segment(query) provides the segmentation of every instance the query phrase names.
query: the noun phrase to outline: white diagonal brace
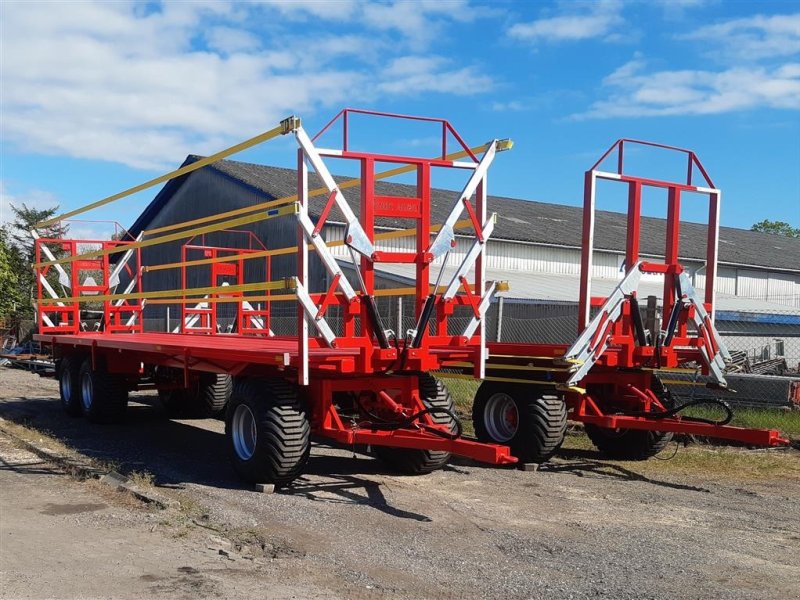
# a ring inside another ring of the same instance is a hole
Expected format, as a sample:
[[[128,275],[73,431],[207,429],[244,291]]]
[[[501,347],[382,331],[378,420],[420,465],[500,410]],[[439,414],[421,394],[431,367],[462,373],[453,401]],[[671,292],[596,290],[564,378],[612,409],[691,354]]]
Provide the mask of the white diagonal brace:
[[[482,232],[483,242],[478,237],[474,240],[473,244],[463,260],[442,297],[444,300],[448,300],[455,296],[461,284],[461,277],[466,275],[468,271],[472,268],[482,249],[485,245],[492,232],[494,227],[495,215],[493,214],[484,225]]]
[[[59,274],[59,281],[64,287],[71,288],[71,281],[69,276],[59,263],[55,262],[54,267]],[[42,244],[41,243],[40,248],[49,261],[56,261],[57,259],[46,245]],[[31,229],[30,234],[35,241],[41,238],[36,229]]]
[[[296,138],[304,153],[306,158],[311,164],[315,172],[319,175],[329,192],[334,193],[335,203],[343,215],[347,224],[346,235],[347,245],[363,255],[371,258],[375,251],[374,246],[365,233],[360,223],[345,199],[342,193],[307,134],[301,126],[294,131]]]
[[[119,282],[119,275],[134,253],[134,249],[128,249],[117,263],[109,275],[108,282],[108,286],[112,287],[116,285],[115,280]],[[140,242],[143,236],[142,232],[135,238],[135,242]]]
[[[577,369],[572,373],[566,385],[571,386],[575,385],[591,370],[605,350],[605,345],[602,349],[599,345],[607,343],[605,337],[599,329],[608,327],[620,317],[623,305],[628,296],[637,289],[642,276],[640,268],[641,263],[637,261],[609,296],[598,312],[586,328],[564,355],[563,362],[577,365]]]
[[[430,247],[429,253],[435,258],[440,256],[452,249],[452,244],[455,238],[454,227],[464,208],[464,200],[468,201],[476,191],[478,185],[484,178],[495,156],[497,147],[497,140],[493,140],[476,167],[466,185],[451,209],[448,216]]]
[[[497,288],[497,282],[493,281],[490,285],[489,289],[485,292],[484,296],[479,306],[479,317],[474,316],[467,326],[463,334],[464,337],[471,338],[475,331],[477,329],[490,305]]]
[[[300,282],[296,280],[296,293],[298,299],[302,305],[306,315],[326,341],[329,346],[333,347],[336,337],[324,318],[317,318],[318,308],[309,295],[305,288]]]
[[[355,297],[355,292],[336,261],[322,237],[318,235],[313,235],[314,225],[308,216],[303,210],[297,211],[297,218],[299,223],[303,229],[307,240],[312,243],[317,251],[318,256],[331,276],[341,275],[340,276],[338,285],[349,301]]]

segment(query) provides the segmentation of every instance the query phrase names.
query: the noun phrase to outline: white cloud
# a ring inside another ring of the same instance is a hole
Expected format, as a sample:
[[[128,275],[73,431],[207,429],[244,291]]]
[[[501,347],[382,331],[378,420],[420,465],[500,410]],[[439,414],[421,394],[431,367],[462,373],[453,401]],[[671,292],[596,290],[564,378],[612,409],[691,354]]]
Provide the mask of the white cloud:
[[[258,50],[260,46],[260,42],[257,36],[247,31],[225,26],[211,27],[206,34],[206,38],[211,49],[226,53],[233,53],[243,51],[251,51]]]
[[[544,42],[574,41],[595,38],[604,38],[613,32],[614,28],[625,22],[621,15],[622,3],[617,0],[600,0],[593,3],[578,5],[584,10],[556,16],[538,19],[533,21],[513,24],[508,31],[510,36],[519,40],[533,43]]]
[[[594,103],[587,112],[575,116],[575,118],[595,118],[717,114],[764,107],[780,109],[800,109],[800,63],[792,63],[772,68],[760,66],[738,66],[717,72],[698,70],[669,70],[644,73],[646,62],[640,57],[636,57],[605,78],[603,85],[611,90],[607,98]]]
[[[429,21],[435,29],[456,18],[449,12],[465,3],[418,2],[414,12],[402,3],[368,5],[358,2],[306,2],[214,3],[172,2],[155,5],[129,1],[112,2],[49,3],[23,2],[5,4],[2,26],[3,137],[15,150],[118,162],[140,168],[161,170],[175,165],[188,153],[208,153],[269,128],[289,114],[306,114],[339,106],[351,99],[369,103],[384,94],[416,94],[426,92],[464,95],[487,91],[494,81],[474,66],[455,65],[435,55],[409,56],[409,49],[425,41],[412,24]],[[341,20],[345,14],[359,23],[370,22],[370,30],[336,36],[317,20]],[[284,26],[279,16],[309,19],[309,27]],[[388,20],[392,23],[378,23],[380,10]]]
[[[493,81],[491,77],[480,73],[472,67],[449,70],[449,61],[441,57],[404,56],[393,60],[384,70],[385,80],[376,85],[379,93],[415,95],[428,92],[449,93],[461,95],[472,95],[484,92],[492,87]]]
[[[760,15],[730,20],[716,24],[704,26],[692,32],[679,36],[679,39],[694,40],[716,44],[723,49],[721,57],[727,61],[737,60],[756,61],[767,58],[791,56],[800,52],[800,13],[766,16]]]

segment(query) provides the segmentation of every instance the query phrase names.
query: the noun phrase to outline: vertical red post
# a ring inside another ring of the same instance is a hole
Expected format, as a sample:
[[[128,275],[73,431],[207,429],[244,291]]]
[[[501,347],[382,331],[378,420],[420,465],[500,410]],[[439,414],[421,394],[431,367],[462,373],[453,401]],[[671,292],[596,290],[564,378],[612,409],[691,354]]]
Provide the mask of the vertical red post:
[[[582,240],[579,303],[578,326],[578,333],[582,332],[588,324],[591,304],[591,280],[593,245],[595,186],[594,172],[590,170],[585,173]]]
[[[417,165],[417,196],[421,199],[417,227],[417,256],[422,257],[426,253],[430,244],[430,165],[424,162]],[[430,263],[424,260],[419,260],[416,264],[416,305],[415,318],[419,319],[423,304],[429,293],[430,281]]]
[[[640,181],[630,181],[628,184],[629,188],[628,199],[628,214],[626,242],[626,255],[625,260],[626,272],[632,268],[634,264],[638,261],[640,241],[641,196],[642,190],[642,185]]]
[[[678,254],[679,250],[680,210],[680,188],[672,184],[668,189],[668,198],[665,253],[665,263],[670,267],[665,275],[663,306],[663,314],[668,316],[675,302],[675,277],[679,272]]]
[[[375,161],[371,158],[362,158],[361,163],[361,196],[360,219],[361,225],[368,239],[374,242],[374,222],[375,216],[374,187],[375,183],[374,176]],[[364,282],[365,289],[364,294],[373,295],[374,289],[374,267],[371,258],[361,255],[359,262],[354,268],[360,268]],[[360,315],[361,329],[361,335],[369,342],[368,347],[372,348],[372,337],[374,333],[374,328],[369,316],[369,310],[366,302],[362,302]],[[369,372],[372,367],[370,357],[364,356],[365,362],[364,366],[365,372]]]

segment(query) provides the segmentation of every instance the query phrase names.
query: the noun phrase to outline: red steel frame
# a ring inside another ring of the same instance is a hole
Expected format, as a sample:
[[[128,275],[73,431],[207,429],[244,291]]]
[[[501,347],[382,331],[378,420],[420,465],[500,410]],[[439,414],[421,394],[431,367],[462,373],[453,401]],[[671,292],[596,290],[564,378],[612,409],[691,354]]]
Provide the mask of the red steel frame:
[[[239,235],[246,241],[247,247],[220,247],[206,244],[206,234],[201,235],[198,243],[193,243],[196,238],[192,238],[181,247],[181,286],[184,290],[188,289],[188,269],[193,268],[207,268],[209,272],[208,287],[214,287],[220,290],[209,295],[210,302],[199,301],[197,305],[191,306],[184,295],[181,305],[180,333],[213,334],[218,332],[218,310],[219,300],[231,298],[225,302],[236,302],[236,333],[251,334],[263,335],[270,330],[270,302],[266,301],[264,309],[245,310],[244,303],[248,300],[243,292],[225,291],[220,282],[221,278],[233,279],[232,286],[245,283],[245,265],[254,261],[244,258],[249,255],[265,252],[267,248],[253,232],[237,230],[225,230],[220,233]],[[214,261],[209,264],[192,267],[189,263],[191,255],[201,253],[202,258]],[[272,275],[272,256],[264,256],[265,280],[270,282]],[[262,329],[250,326],[252,317],[259,317],[263,323]],[[196,316],[200,324],[192,327],[186,326],[189,319]],[[216,261],[227,256],[230,260]],[[270,296],[270,290],[265,290],[265,295]]]
[[[342,150],[318,150],[319,156],[358,161],[360,166],[361,188],[359,223],[370,242],[375,243],[375,220],[387,217],[413,219],[416,226],[416,251],[403,253],[377,250],[368,256],[362,255],[357,265],[365,284],[350,301],[339,290],[344,275],[335,274],[327,291],[307,293],[316,307],[316,315],[308,316],[298,304],[298,335],[266,337],[247,335],[218,335],[216,327],[216,301],[207,309],[187,308],[185,304],[202,302],[203,298],[182,299],[182,323],[195,314],[204,320],[197,333],[205,333],[202,344],[182,326],[182,333],[145,333],[139,329],[132,335],[80,331],[76,329],[42,330],[36,339],[52,344],[57,355],[81,354],[90,356],[94,365],[102,354],[108,372],[124,374],[133,388],[152,365],[182,370],[186,386],[197,371],[297,379],[308,384],[306,395],[311,409],[313,433],[347,444],[365,444],[447,451],[496,464],[516,463],[508,447],[446,437],[451,433],[446,426],[436,425],[427,413],[408,428],[388,431],[344,423],[333,398],[336,393],[357,390],[368,395],[375,410],[406,417],[425,408],[420,398],[417,373],[439,369],[448,361],[460,360],[483,364],[484,324],[470,337],[448,332],[448,321],[456,306],[471,306],[477,315],[478,303],[486,297],[482,253],[475,259],[475,276],[471,284],[464,276],[460,281],[464,293],[436,300],[435,335],[428,330],[416,348],[398,336],[393,347],[381,347],[365,300],[375,292],[374,263],[387,262],[416,264],[416,302],[418,318],[430,292],[430,269],[435,258],[431,251],[430,176],[432,167],[477,170],[480,161],[446,120],[345,109],[314,137],[315,141],[340,118],[344,127]],[[354,152],[349,141],[353,115],[423,121],[441,125],[442,137],[441,159]],[[211,283],[214,287],[222,275],[242,278],[245,256],[264,247],[250,249],[210,247],[189,242],[182,249],[182,290],[187,290],[186,265],[190,252],[201,251],[205,258],[215,259],[235,253],[241,257],[233,262],[211,262]],[[415,196],[402,198],[379,195],[375,188],[375,163],[412,165],[417,177]],[[486,185],[482,178],[473,194],[460,198],[481,242],[486,221]],[[342,308],[343,333],[330,344],[320,335],[308,335],[309,325],[318,320],[336,303]],[[307,287],[309,234],[298,226],[297,285]],[[298,204],[300,212],[308,210],[306,149],[298,150]],[[338,187],[332,190],[312,235],[319,235],[333,207]],[[462,162],[446,159],[448,137],[454,138],[469,160]],[[207,299],[211,300],[232,294],[221,288]],[[102,258],[105,269],[109,268],[108,258]]]
[[[427,331],[416,348],[399,335],[393,347],[381,347],[366,301],[375,292],[374,263],[385,262],[415,264],[417,318],[430,292],[431,270],[430,173],[432,167],[477,169],[478,160],[446,120],[417,119],[441,125],[442,138],[441,158],[434,159],[366,153],[351,149],[349,130],[353,115],[412,119],[416,117],[345,109],[312,139],[316,140],[340,119],[343,127],[342,148],[316,150],[318,156],[358,161],[361,177],[359,225],[370,242],[374,244],[376,219],[390,217],[415,220],[416,252],[389,252],[375,249],[370,255],[361,254],[356,266],[363,276],[363,287],[349,299],[342,289],[344,274],[332,272],[330,287],[322,292],[309,292],[315,315],[298,305],[298,336],[218,335],[211,316],[202,345],[193,334],[144,333],[139,329],[123,333],[79,331],[77,312],[69,328],[43,329],[37,339],[52,344],[59,354],[79,353],[104,356],[109,371],[124,374],[135,388],[144,364],[182,369],[187,385],[193,372],[206,371],[236,375],[279,377],[306,383],[313,433],[347,444],[365,444],[448,451],[495,464],[516,462],[508,447],[443,437],[448,431],[425,414],[411,427],[388,432],[344,421],[337,408],[335,394],[354,391],[365,395],[375,409],[389,414],[408,415],[423,409],[416,374],[464,364],[467,373],[479,375],[485,343],[483,319],[477,334],[468,338],[448,331],[449,319],[457,305],[476,309],[486,293],[482,251],[477,257],[472,285],[465,277],[459,280],[462,292],[448,300],[435,295],[435,335]],[[657,357],[662,368],[697,358],[696,348],[704,342],[687,330],[687,315],[682,315],[674,347],[662,348],[658,358],[652,349],[635,344],[629,307],[616,322],[602,330],[610,345],[578,388],[562,388],[573,419],[606,427],[671,431],[733,439],[752,444],[773,445],[785,442],[777,432],[700,424],[674,417],[662,419],[617,414],[622,411],[656,411],[664,409],[653,390],[652,360]],[[646,263],[644,269],[673,276],[682,269],[678,261],[680,194],[686,190],[711,194],[706,307],[713,310],[713,288],[718,234],[719,194],[692,152],[671,148],[689,154],[689,171],[686,184],[637,178],[623,172],[623,145],[642,142],[621,140],[587,173],[580,310],[586,317],[593,302],[590,291],[595,180],[603,177],[629,184],[629,221],[626,257],[629,267],[637,260],[642,186],[666,187],[669,195],[667,256],[663,264]],[[558,345],[489,343],[488,379],[559,386],[568,376],[570,367],[558,362],[568,348]],[[302,218],[308,212],[307,175],[308,147],[298,150],[298,203],[297,290],[307,289],[309,244],[320,234],[337,199],[338,187],[334,185],[312,233],[303,229]],[[375,166],[377,162],[413,166],[416,176],[416,196],[403,198],[382,196],[375,191]],[[481,180],[473,194],[461,199],[480,241],[487,217],[485,180]],[[181,257],[186,262],[188,249],[201,250],[212,259],[233,251],[242,255],[233,265],[212,269],[213,285],[220,275],[243,274],[244,255],[256,249],[211,248],[189,244]],[[309,329],[337,304],[341,307],[343,334],[328,342],[323,335],[309,335]],[[459,142],[470,162],[463,163],[446,160],[448,136]],[[619,151],[617,173],[605,173],[596,169],[616,147]],[[694,167],[700,171],[710,188],[691,185]],[[665,286],[665,314],[673,301],[669,282]],[[57,241],[76,251],[78,242]],[[109,269],[108,259],[104,256],[102,268]]]
[[[69,282],[69,297],[75,297],[98,295],[107,295],[113,292],[108,276],[112,267],[111,254],[106,254],[101,257],[77,260],[70,263]],[[37,309],[39,332],[52,334],[81,333],[81,302],[67,300],[58,304],[44,304],[39,301]],[[103,300],[103,330],[109,333],[142,331],[142,305],[139,299],[127,299],[117,302]],[[133,241],[85,240],[76,240],[37,238],[35,242],[35,264],[42,263],[42,254],[54,248],[66,257],[80,255],[79,246],[94,246],[105,250],[118,248],[121,255]],[[37,289],[37,298],[41,299],[45,297],[47,276],[56,271],[54,266],[36,267],[35,274]],[[136,266],[132,267],[126,262],[124,268],[128,276],[138,282],[137,287],[141,288],[141,274],[139,268],[141,264],[141,250],[134,249]],[[100,276],[100,281],[92,285],[85,285],[85,272]]]
[[[318,149],[319,156],[356,161],[359,165],[361,188],[359,221],[370,241],[374,241],[376,218],[398,218],[414,220],[416,230],[416,252],[392,252],[377,250],[370,256],[361,256],[359,266],[364,282],[363,294],[350,302],[342,295],[335,293],[338,281],[334,276],[328,291],[309,295],[323,314],[331,303],[337,302],[342,309],[344,334],[336,339],[336,347],[358,349],[360,362],[357,369],[365,374],[385,371],[399,359],[397,348],[382,349],[374,343],[375,332],[363,296],[375,294],[374,265],[378,263],[414,263],[416,272],[416,318],[420,315],[431,285],[431,268],[434,257],[429,251],[432,233],[430,207],[431,171],[433,167],[464,169],[475,169],[478,159],[447,120],[352,109],[343,109],[311,141],[319,140],[339,120],[342,124],[342,149]],[[353,115],[379,117],[436,123],[442,127],[441,157],[447,156],[447,136],[452,135],[471,161],[465,163],[439,158],[435,159],[351,151],[349,143]],[[407,350],[404,360],[404,371],[430,371],[441,367],[444,361],[454,359],[480,361],[484,336],[483,325],[479,334],[469,338],[448,332],[448,321],[456,306],[475,306],[484,296],[485,279],[482,254],[477,258],[472,288],[466,278],[461,282],[464,292],[447,301],[440,298],[436,305],[436,334],[425,336],[421,347]],[[412,197],[382,196],[375,191],[375,172],[377,163],[412,165],[416,174],[416,195]],[[476,190],[474,208],[469,198],[462,200],[479,237],[487,213],[485,185],[482,181]],[[322,230],[334,205],[334,194],[330,193],[315,227],[317,234]],[[307,245],[302,239],[298,245],[298,266],[307,264]],[[313,337],[308,340],[308,349],[318,349],[326,347],[323,339]],[[298,153],[298,172],[301,178],[305,168],[305,157],[301,149]],[[305,269],[298,268],[298,278],[302,284],[305,280]],[[405,350],[405,341],[398,338],[398,348]],[[356,335],[356,316],[360,321],[360,335]],[[300,315],[300,328],[305,327],[305,319]],[[301,196],[300,204],[307,208],[305,199]]]
[[[717,350],[713,335],[714,288],[717,266],[720,193],[693,151],[681,148],[631,139],[620,139],[585,174],[578,329],[581,334],[588,327],[591,308],[603,306],[607,298],[591,297],[592,259],[593,255],[597,180],[618,181],[628,186],[628,204],[625,261],[626,269],[632,269],[639,261],[642,188],[653,187],[667,190],[667,204],[665,258],[663,263],[641,262],[639,269],[644,273],[660,273],[664,275],[663,314],[669,316],[676,302],[675,277],[684,270],[679,260],[680,210],[683,192],[691,192],[709,195],[709,212],[706,260],[706,282],[704,307],[711,317],[699,331],[690,331],[687,325],[695,310],[691,305],[682,309],[671,345],[641,345],[636,338],[630,300],[623,303],[621,316],[615,321],[601,322],[592,339],[592,346],[603,352],[598,361],[576,388],[565,384],[571,370],[561,359],[569,349],[563,345],[489,343],[490,357],[487,365],[488,379],[553,386],[563,391],[573,420],[613,429],[631,429],[672,432],[727,439],[753,445],[776,446],[790,443],[775,430],[753,429],[701,423],[679,417],[659,418],[657,413],[666,411],[654,389],[654,368],[674,368],[683,363],[694,361],[701,364],[699,348],[707,345],[715,355]],[[624,171],[624,149],[631,144],[685,154],[687,158],[687,179],[678,182],[638,177]],[[616,172],[606,172],[598,168],[617,150]],[[705,187],[692,184],[696,171],[702,177]],[[654,416],[640,415],[650,411]],[[621,412],[638,413],[633,416]]]

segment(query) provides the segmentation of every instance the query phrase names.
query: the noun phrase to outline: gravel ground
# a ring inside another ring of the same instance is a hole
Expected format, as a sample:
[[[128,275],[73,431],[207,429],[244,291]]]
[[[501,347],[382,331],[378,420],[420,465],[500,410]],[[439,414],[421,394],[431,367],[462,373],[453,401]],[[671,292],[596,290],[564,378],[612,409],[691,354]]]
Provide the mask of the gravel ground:
[[[741,477],[675,471],[666,463],[611,463],[590,451],[573,450],[537,472],[484,467],[461,460],[424,478],[389,475],[378,461],[346,450],[315,446],[307,472],[292,488],[272,495],[255,493],[241,484],[228,465],[222,423],[214,420],[168,421],[152,396],[135,395],[126,425],[99,427],[61,414],[55,382],[22,372],[0,368],[0,417],[45,431],[87,456],[114,464],[119,470],[151,473],[159,492],[180,499],[184,509],[158,512],[163,535],[131,539],[132,549],[184,539],[180,565],[221,581],[193,597],[226,596],[232,581],[260,581],[278,586],[270,597],[280,597],[290,588],[300,597],[312,597],[319,591],[338,597],[449,598],[775,598],[797,597],[800,590],[800,506],[798,500],[800,452],[782,451],[787,473],[748,473]],[[236,574],[226,576],[205,562],[207,549],[193,556],[197,546],[211,548],[222,543],[236,561]],[[129,507],[114,518],[137,525],[144,517],[141,508]],[[87,514],[95,532],[115,527],[93,510]],[[180,592],[152,586],[149,595],[169,597]],[[18,569],[39,570],[35,553],[29,552],[30,564],[16,564]],[[77,580],[74,597],[85,596]]]

